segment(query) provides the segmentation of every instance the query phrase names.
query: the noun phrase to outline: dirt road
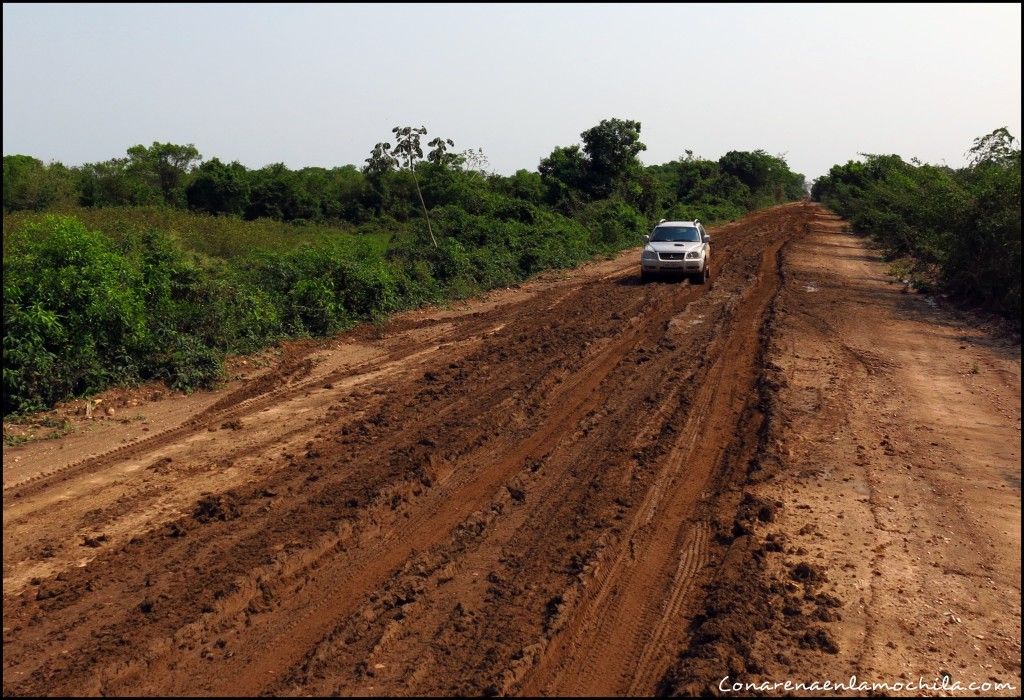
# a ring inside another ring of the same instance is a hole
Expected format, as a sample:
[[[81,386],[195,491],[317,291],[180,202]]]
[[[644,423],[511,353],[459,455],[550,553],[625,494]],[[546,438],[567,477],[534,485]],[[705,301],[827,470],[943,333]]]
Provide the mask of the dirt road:
[[[1020,585],[1020,541],[1020,348],[1000,347],[878,279],[880,266],[820,208],[803,203],[769,209],[713,231],[714,261],[711,283],[639,282],[635,251],[567,274],[554,274],[455,309],[420,310],[322,344],[292,343],[274,362],[215,392],[117,406],[115,416],[63,437],[4,449],[4,690],[6,694],[646,694],[709,687],[715,676],[823,669],[913,673],[917,662],[995,664],[986,673],[1019,683]],[[772,597],[772,583],[793,569],[808,600],[796,614]],[[892,624],[941,592],[937,615],[916,636]],[[955,640],[942,616],[948,606],[959,619]],[[756,644],[778,645],[770,659]]]

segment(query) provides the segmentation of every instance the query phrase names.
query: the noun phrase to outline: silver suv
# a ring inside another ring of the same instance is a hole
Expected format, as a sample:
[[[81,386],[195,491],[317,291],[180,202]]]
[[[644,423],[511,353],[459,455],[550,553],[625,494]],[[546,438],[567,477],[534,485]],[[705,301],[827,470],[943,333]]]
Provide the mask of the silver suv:
[[[686,274],[694,283],[703,284],[710,276],[710,238],[699,220],[691,221],[662,221],[654,229],[650,235],[646,236],[646,243],[641,254],[641,278],[645,280],[658,273],[672,272]]]

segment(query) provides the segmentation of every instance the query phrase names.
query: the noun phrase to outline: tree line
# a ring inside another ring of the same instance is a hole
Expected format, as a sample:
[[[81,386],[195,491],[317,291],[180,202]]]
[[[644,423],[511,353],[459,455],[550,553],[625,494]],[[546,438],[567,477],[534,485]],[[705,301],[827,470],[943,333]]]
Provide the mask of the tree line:
[[[5,212],[58,210],[69,207],[167,206],[204,213],[297,222],[363,223],[383,215],[403,222],[416,215],[421,201],[416,195],[416,177],[423,179],[422,202],[425,209],[449,203],[455,187],[476,195],[485,189],[570,213],[589,202],[617,195],[648,216],[680,205],[726,211],[744,210],[803,194],[803,176],[790,171],[783,157],[759,151],[731,151],[716,161],[696,158],[691,151],[674,162],[644,167],[636,156],[647,148],[640,140],[640,123],[632,120],[609,119],[581,134],[582,144],[558,147],[540,161],[537,171],[521,170],[508,177],[487,172],[488,162],[481,149],[454,152],[454,140],[435,136],[425,157],[418,142],[426,128],[395,127],[395,143],[378,142],[361,168],[353,165],[291,169],[279,162],[252,170],[237,161],[226,163],[215,157],[204,161],[196,146],[154,142],[151,146],[137,145],[128,148],[125,157],[70,167],[24,155],[3,156],[3,203]]]

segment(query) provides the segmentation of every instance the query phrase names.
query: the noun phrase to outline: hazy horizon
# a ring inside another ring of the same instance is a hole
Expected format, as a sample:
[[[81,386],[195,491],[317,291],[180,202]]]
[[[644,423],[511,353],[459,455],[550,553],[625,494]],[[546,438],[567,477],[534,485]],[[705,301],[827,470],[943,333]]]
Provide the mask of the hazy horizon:
[[[156,142],[193,143],[204,156],[258,167],[280,161],[291,167],[361,165],[375,142],[389,139],[393,125],[426,125],[430,134],[455,139],[457,150],[482,148],[497,173],[533,168],[556,146],[578,143],[580,132],[611,116],[641,121],[645,164],[673,161],[687,150],[715,160],[729,150],[760,150],[785,155],[792,168],[812,179],[861,153],[893,153],[958,167],[973,139],[1003,125],[1021,136],[1021,5],[849,6],[798,5],[576,6],[496,5],[48,6],[4,4],[3,154],[21,153],[73,165],[121,157],[130,145]]]

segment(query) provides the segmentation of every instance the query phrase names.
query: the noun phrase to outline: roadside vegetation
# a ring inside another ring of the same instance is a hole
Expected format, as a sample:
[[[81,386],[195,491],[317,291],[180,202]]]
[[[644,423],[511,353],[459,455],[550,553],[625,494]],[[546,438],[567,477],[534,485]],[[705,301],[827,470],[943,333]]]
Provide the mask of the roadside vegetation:
[[[905,161],[897,155],[866,155],[863,160],[834,166],[828,174],[814,182],[812,196],[852,222],[854,229],[871,235],[881,246],[899,274],[914,281],[917,286],[940,289],[967,303],[1019,320],[1021,308],[1021,144],[1003,127],[973,141],[968,166],[959,169]]]
[[[157,143],[129,148],[126,157],[72,168],[22,155],[4,156],[4,413],[31,411],[115,385],[159,378],[184,391],[212,384],[222,375],[224,354],[253,351],[283,338],[327,335],[405,308],[462,297],[517,282],[545,269],[563,268],[637,244],[658,218],[699,218],[709,223],[735,218],[751,210],[804,196],[804,176],[791,172],[783,158],[762,152],[730,152],[715,162],[687,154],[670,164],[642,166],[639,122],[611,118],[581,133],[581,144],[555,148],[534,171],[521,170],[508,177],[491,173],[481,150],[455,151],[452,139],[427,137],[424,128],[395,127],[394,140],[376,143],[363,167],[289,169],[280,163],[257,169],[201,157],[195,146]]]

